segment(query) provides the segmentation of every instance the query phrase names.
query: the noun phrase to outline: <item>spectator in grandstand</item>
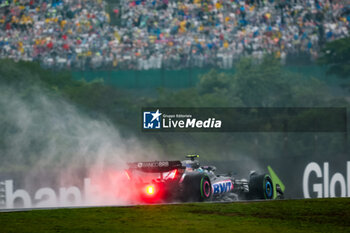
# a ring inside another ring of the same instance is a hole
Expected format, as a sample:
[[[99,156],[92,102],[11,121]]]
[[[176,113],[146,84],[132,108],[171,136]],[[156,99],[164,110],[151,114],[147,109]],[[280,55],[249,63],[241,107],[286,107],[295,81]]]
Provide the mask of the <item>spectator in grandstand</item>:
[[[114,14],[120,14],[121,22],[119,26],[114,26],[109,23],[109,15],[105,10],[105,2],[101,0],[17,0],[9,1],[0,0],[0,57],[7,57],[19,60],[33,60],[41,62],[44,66],[70,69],[101,68],[151,69],[168,68],[181,68],[191,66],[201,67],[211,65],[229,69],[239,57],[249,55],[259,59],[265,54],[274,54],[285,61],[286,57],[301,53],[309,54],[311,58],[316,59],[320,48],[325,42],[344,37],[348,35],[350,16],[349,8],[340,1],[320,0],[267,0],[182,0],[121,0],[119,9],[114,10]]]

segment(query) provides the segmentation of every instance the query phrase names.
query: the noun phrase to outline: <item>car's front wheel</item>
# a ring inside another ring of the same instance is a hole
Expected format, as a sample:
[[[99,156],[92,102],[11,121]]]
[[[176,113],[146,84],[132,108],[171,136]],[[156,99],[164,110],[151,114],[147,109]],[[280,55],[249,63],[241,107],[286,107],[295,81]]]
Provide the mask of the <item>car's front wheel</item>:
[[[250,199],[273,199],[274,195],[274,190],[273,183],[271,177],[267,174],[264,174],[260,175],[254,175],[250,177],[249,186],[249,195]]]

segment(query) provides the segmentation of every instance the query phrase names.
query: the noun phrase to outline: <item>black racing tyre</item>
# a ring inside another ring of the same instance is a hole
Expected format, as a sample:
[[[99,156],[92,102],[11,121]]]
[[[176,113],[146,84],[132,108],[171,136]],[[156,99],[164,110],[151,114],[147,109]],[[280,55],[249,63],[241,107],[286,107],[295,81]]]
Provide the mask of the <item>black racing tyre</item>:
[[[267,174],[263,174],[261,175],[255,175],[251,176],[249,183],[249,195],[250,199],[264,199],[268,200],[269,199],[273,199],[275,190],[274,189],[273,183],[271,177]]]
[[[211,183],[209,178],[206,174],[200,173],[196,173],[194,174],[186,174],[182,183],[183,191],[182,196],[184,201],[196,201],[194,202],[210,201],[212,197],[212,188]]]

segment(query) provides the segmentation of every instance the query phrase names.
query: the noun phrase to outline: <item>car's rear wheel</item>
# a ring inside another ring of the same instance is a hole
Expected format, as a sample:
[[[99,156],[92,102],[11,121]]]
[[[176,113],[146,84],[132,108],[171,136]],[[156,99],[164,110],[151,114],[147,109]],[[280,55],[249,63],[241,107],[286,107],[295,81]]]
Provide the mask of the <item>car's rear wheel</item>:
[[[212,189],[210,180],[208,176],[204,174],[198,173],[196,174],[186,174],[186,175],[182,183],[183,191],[182,199],[186,201],[207,201],[211,200],[212,194]]]

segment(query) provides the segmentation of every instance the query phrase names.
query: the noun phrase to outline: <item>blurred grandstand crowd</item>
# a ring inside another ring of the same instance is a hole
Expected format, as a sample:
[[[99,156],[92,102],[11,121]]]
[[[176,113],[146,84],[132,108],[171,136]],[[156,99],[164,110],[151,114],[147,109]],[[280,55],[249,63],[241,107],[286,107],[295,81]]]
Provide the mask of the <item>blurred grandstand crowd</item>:
[[[250,55],[258,59],[267,53],[275,55],[285,61],[287,57],[305,53],[312,59],[317,58],[321,48],[325,42],[348,36],[350,24],[350,1],[332,0],[119,0],[112,14],[120,19],[118,25],[112,25],[106,9],[107,3],[101,0],[0,0],[0,57],[18,60],[40,61],[44,66],[65,69],[147,69],[196,67],[213,66],[224,68],[231,68],[236,60],[243,56]]]

